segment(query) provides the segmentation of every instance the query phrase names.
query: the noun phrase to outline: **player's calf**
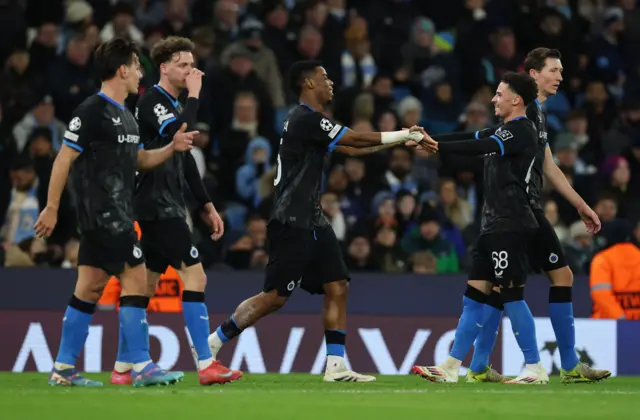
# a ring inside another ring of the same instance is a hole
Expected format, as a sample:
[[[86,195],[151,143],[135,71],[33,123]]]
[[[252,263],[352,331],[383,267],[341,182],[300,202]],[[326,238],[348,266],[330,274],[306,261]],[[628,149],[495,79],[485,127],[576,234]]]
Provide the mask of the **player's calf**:
[[[244,329],[252,325],[260,319],[265,316],[280,309],[286,302],[287,298],[278,295],[275,289],[267,293],[263,292],[244,301],[239,305],[233,315],[223,322],[208,339],[208,343],[214,360],[217,358],[217,354],[225,343],[240,335]]]
[[[575,347],[575,331],[572,300],[572,293],[573,275],[568,265],[564,267],[546,272],[552,282],[552,286],[549,290],[549,316],[558,344],[561,361],[561,368],[567,372],[573,371],[577,366],[579,361]]]
[[[499,289],[495,288],[487,299],[484,307],[482,327],[475,342],[473,355],[469,370],[474,378],[483,375],[487,371],[489,362],[490,355],[495,345],[500,324],[503,316],[504,306]],[[467,375],[467,382],[469,382],[469,372]]]
[[[346,333],[346,309],[349,285],[347,280],[341,280],[323,284],[323,290],[325,295],[324,300],[322,317],[325,330],[325,338],[327,359],[324,378],[324,382],[373,382],[377,380],[374,376],[364,375],[354,372],[348,368],[345,357]]]
[[[89,330],[89,325],[96,309],[96,305],[108,280],[108,276],[102,270],[87,266],[80,266],[78,272],[78,279],[74,293],[64,313],[61,341],[53,369],[49,378],[49,384],[53,386],[103,386],[102,382],[87,380],[75,368],[76,359],[84,346]]]
[[[536,384],[548,384],[549,380],[547,373],[540,363],[540,358],[537,344],[534,319],[528,306],[524,300],[524,287],[510,287],[502,289],[502,294],[504,302],[505,310],[511,321],[513,332],[524,356],[525,362],[525,367],[521,375],[504,383],[506,384],[519,384],[523,385]]]

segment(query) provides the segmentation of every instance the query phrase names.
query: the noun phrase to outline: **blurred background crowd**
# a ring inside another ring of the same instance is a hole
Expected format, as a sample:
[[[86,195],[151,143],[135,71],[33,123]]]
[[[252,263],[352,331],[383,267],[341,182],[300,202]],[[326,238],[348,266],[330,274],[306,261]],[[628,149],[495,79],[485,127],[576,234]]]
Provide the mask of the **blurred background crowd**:
[[[545,189],[544,210],[566,249],[574,273],[587,273],[594,252],[611,243],[640,237],[640,10],[634,0],[169,0],[0,0],[0,139],[0,181],[1,263],[12,267],[41,265],[75,267],[78,247],[72,190],[66,190],[54,235],[46,242],[34,239],[33,224],[45,203],[51,168],[72,110],[100,87],[92,69],[92,53],[100,43],[117,36],[133,39],[141,47],[144,76],[140,94],[159,80],[148,53],[156,41],[173,34],[193,39],[197,66],[205,72],[197,129],[203,134],[194,152],[203,180],[226,224],[225,238],[214,244],[191,197],[187,199],[194,239],[206,267],[234,269],[261,269],[267,264],[266,226],[271,204],[280,132],[288,110],[297,101],[283,84],[289,64],[301,59],[320,59],[337,87],[330,116],[357,131],[389,131],[418,124],[433,134],[455,131],[473,131],[495,124],[490,100],[503,72],[521,70],[525,52],[540,46],[559,49],[563,54],[564,80],[559,93],[544,104],[549,124],[549,141],[554,158],[573,186],[606,222],[602,237],[591,238],[572,206],[554,190]],[[427,273],[458,273],[468,268],[468,249],[477,235],[483,198],[481,158],[422,155],[420,151],[399,147],[361,159],[334,154],[328,158],[322,206],[344,248],[345,257],[351,270]],[[127,104],[133,111],[137,97],[130,97]]]

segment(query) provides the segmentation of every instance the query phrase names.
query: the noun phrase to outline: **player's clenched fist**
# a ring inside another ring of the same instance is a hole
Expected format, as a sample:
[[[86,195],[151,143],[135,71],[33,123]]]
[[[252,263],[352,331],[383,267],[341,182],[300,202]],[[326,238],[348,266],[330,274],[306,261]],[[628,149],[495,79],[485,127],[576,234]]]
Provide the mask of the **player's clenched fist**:
[[[34,229],[37,236],[41,238],[46,238],[50,237],[57,223],[57,210],[53,208],[47,206],[41,213],[39,217],[34,226]]]
[[[201,90],[202,86],[202,76],[205,74],[200,70],[193,68],[190,73],[186,76],[185,83],[190,95],[198,96]]]
[[[176,133],[173,138],[173,146],[175,151],[182,152],[192,149],[192,145],[195,138],[196,139],[199,133],[198,131],[194,131],[186,132],[187,124],[183,123],[179,130]]]

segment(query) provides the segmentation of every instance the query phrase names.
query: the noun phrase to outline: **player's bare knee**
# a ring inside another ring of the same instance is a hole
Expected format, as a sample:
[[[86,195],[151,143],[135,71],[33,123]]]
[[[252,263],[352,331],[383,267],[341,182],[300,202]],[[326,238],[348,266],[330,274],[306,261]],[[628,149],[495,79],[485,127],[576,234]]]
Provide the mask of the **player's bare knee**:
[[[100,289],[93,288],[87,287],[89,288],[82,288],[78,289],[77,287],[73,294],[79,299],[86,302],[97,303],[100,299],[102,295],[102,291],[104,290],[104,287]]]
[[[574,277],[571,269],[567,266],[556,270],[551,271],[547,273],[550,279],[553,286],[560,287],[572,287]]]
[[[187,276],[183,276],[183,281],[186,289],[200,292],[204,292],[207,282],[207,277],[203,270],[201,273],[191,273]]]
[[[349,285],[348,281],[345,279],[339,281],[328,283],[323,286],[325,292],[325,296],[333,298],[335,300],[342,299],[346,299],[348,295]]]
[[[120,276],[120,280],[122,287],[121,295],[124,296],[128,295],[143,296],[147,296],[148,290],[148,277],[144,265],[131,268],[127,267],[125,271]]]

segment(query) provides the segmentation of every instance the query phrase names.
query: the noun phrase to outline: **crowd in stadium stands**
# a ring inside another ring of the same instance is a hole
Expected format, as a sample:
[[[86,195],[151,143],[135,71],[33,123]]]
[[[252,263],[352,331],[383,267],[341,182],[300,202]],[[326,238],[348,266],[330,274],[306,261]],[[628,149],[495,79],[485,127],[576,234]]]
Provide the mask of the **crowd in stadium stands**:
[[[76,266],[78,245],[72,190],[65,191],[55,234],[45,242],[34,238],[33,224],[45,202],[52,164],[73,109],[99,88],[92,67],[92,53],[99,44],[116,36],[126,37],[141,45],[144,77],[140,92],[157,83],[157,71],[149,57],[150,48],[161,38],[172,35],[189,37],[194,41],[197,66],[205,72],[197,127],[202,137],[193,152],[210,195],[227,223],[224,239],[213,243],[192,199],[187,199],[194,239],[206,268],[261,269],[269,261],[264,237],[272,199],[279,137],[287,111],[296,100],[284,84],[287,67],[299,59],[320,59],[337,87],[331,115],[355,131],[389,131],[420,124],[429,132],[473,131],[495,124],[490,101],[497,82],[505,71],[521,70],[525,52],[539,46],[559,49],[563,54],[564,80],[559,93],[544,104],[549,123],[549,142],[557,163],[577,190],[605,222],[604,243],[609,225],[621,224],[640,241],[640,11],[636,0],[261,0],[7,0],[0,3],[0,161],[1,262],[6,266]],[[344,243],[344,255],[351,270],[428,273],[457,273],[468,268],[468,248],[477,235],[482,204],[482,159],[433,155],[400,147],[361,159],[334,154],[327,158],[326,189],[320,202],[339,239]],[[600,241],[590,236],[572,206],[554,190],[546,190],[544,209],[564,245],[574,273],[585,273]],[[134,111],[137,97],[131,97],[127,105]]]

